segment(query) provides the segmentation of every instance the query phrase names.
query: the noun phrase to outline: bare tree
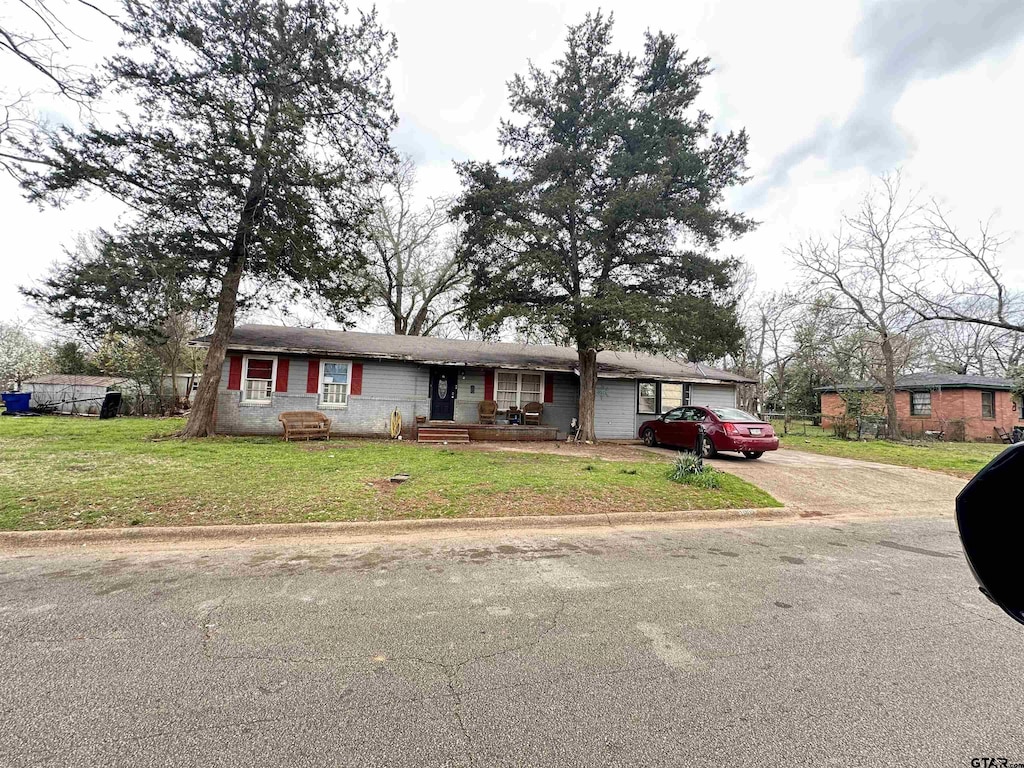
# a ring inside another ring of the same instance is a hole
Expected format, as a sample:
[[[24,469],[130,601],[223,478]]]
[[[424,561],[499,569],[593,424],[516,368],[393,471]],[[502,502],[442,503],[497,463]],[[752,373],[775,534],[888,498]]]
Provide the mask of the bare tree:
[[[116,23],[116,18],[103,7],[108,0],[65,0],[10,0],[0,21],[0,67],[19,74],[8,81],[19,83],[14,89],[0,85],[0,169],[17,179],[21,178],[17,168],[18,163],[35,162],[20,150],[31,129],[39,122],[32,98],[43,93],[85,109],[98,92],[97,82],[91,71],[69,62],[68,55],[74,42],[85,39],[74,30],[68,16],[73,16],[76,10],[82,9],[95,16]],[[24,86],[35,82],[39,87]]]
[[[900,349],[908,345],[912,331],[923,319],[906,305],[902,289],[914,264],[914,217],[919,209],[912,195],[902,191],[900,174],[882,176],[877,187],[866,195],[855,212],[844,216],[839,231],[831,240],[813,238],[788,251],[806,278],[805,290],[811,295],[831,294],[838,310],[855,318],[857,322],[877,343],[880,354],[881,370],[875,374],[884,392],[887,430],[891,438],[899,435],[895,393],[896,379],[909,355]]]
[[[935,321],[928,325],[928,354],[930,365],[936,371],[959,374],[972,374],[985,375],[990,374],[999,367],[993,360],[1001,334],[997,330],[987,326],[954,321]]]
[[[1024,334],[1024,293],[1009,287],[1000,268],[999,252],[1011,241],[1006,237],[992,232],[990,222],[980,222],[976,236],[965,235],[952,223],[947,212],[934,199],[922,214],[923,220],[918,229],[921,257],[917,279],[907,285],[906,291],[910,304],[922,319],[950,321],[990,327]],[[942,274],[937,280],[932,277],[938,266]]]
[[[415,200],[416,172],[412,160],[404,156],[390,178],[376,186],[373,212],[370,222],[369,260],[371,288],[377,304],[388,312],[395,335],[431,335],[463,308],[462,295],[468,276],[456,253],[456,234],[449,216],[450,200],[435,197],[419,208]]]

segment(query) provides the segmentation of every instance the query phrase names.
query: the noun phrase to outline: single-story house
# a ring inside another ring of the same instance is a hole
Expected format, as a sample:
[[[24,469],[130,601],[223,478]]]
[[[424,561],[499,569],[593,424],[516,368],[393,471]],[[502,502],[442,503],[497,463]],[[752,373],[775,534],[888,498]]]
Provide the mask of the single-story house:
[[[22,384],[22,390],[31,392],[30,408],[51,409],[55,412],[66,414],[98,414],[107,391],[124,391],[133,387],[129,379],[120,377],[96,375],[44,374],[27,378]]]
[[[488,342],[261,325],[240,325],[229,340],[216,407],[216,432],[224,434],[279,434],[283,430],[277,416],[284,411],[319,410],[332,418],[331,433],[359,436],[387,436],[392,412],[397,409],[402,417],[404,435],[413,436],[418,416],[425,426],[465,428],[476,439],[564,439],[578,411],[578,358],[574,349],[551,345]],[[598,356],[598,382],[595,411],[597,436],[602,439],[633,439],[641,422],[682,404],[735,406],[737,385],[751,380],[738,375],[663,356],[604,350]],[[540,426],[510,426],[506,417],[511,407],[521,408],[532,401],[544,404]],[[495,401],[499,412],[495,425],[479,425],[478,406],[482,400]],[[194,340],[194,345],[209,346],[209,336]]]
[[[1024,425],[1024,404],[1012,398],[1010,379],[972,375],[919,373],[900,377],[896,384],[896,403],[898,420],[902,433],[919,436],[925,432],[944,432],[947,439],[974,441],[997,440],[997,428],[1009,432],[1015,426]],[[821,394],[822,427],[831,428],[834,419],[847,414],[849,392],[863,392],[867,397],[861,408],[862,412],[882,413],[884,409],[884,389],[875,382],[856,382],[848,384],[816,388]]]

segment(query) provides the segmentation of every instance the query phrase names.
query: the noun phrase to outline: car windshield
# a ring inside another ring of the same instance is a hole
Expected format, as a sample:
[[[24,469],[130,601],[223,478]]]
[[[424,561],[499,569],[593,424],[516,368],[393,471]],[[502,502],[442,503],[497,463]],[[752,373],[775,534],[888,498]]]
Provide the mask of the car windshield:
[[[761,420],[741,410],[734,408],[711,408],[712,413],[722,421],[744,421],[759,422]]]

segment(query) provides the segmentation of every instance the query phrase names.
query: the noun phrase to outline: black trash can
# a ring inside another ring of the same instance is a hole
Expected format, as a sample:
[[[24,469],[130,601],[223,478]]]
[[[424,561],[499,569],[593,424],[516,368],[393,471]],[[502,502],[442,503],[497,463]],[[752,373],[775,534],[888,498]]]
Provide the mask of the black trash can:
[[[100,410],[99,419],[109,419],[118,416],[120,410],[122,399],[121,393],[116,391],[106,393]]]

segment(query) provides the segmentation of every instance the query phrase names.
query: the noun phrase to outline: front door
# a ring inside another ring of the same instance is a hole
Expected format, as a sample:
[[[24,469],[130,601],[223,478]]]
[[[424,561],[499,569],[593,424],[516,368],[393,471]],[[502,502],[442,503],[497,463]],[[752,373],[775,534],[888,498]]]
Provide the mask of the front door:
[[[430,373],[430,394],[431,398],[430,417],[432,421],[454,421],[455,401],[457,394],[457,384],[458,378],[457,369],[449,368],[433,367]]]

